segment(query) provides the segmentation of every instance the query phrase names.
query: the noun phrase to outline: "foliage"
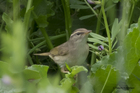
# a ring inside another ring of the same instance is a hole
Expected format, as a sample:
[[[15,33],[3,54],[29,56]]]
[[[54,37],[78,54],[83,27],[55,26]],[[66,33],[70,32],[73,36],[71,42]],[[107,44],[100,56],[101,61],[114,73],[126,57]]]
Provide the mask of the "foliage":
[[[28,93],[140,93],[139,85],[140,87],[140,61],[140,20],[139,16],[140,12],[140,0],[95,0],[29,0],[1,0],[0,4],[3,7],[0,7],[1,18],[0,35],[1,35],[0,42],[0,93],[13,93],[17,92]],[[45,52],[50,50],[54,47],[64,42],[69,39],[69,37],[73,30],[79,28],[83,28],[92,29],[92,31],[89,35],[88,44],[90,48],[90,52],[87,61],[88,65],[87,68],[83,66],[77,66],[69,67],[66,63],[66,66],[69,71],[67,74],[64,74],[59,71],[59,67],[48,57],[37,57],[32,54],[39,52]],[[117,8],[121,6],[123,8]],[[98,49],[101,47],[103,49]]]

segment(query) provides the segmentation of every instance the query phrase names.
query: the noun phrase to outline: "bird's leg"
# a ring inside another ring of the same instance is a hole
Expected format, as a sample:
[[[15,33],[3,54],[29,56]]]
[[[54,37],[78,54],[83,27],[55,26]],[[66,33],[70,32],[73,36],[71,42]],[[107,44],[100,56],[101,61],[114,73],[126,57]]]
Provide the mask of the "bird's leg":
[[[62,66],[61,71],[63,73],[69,73],[69,71],[66,71],[64,66],[63,68]]]

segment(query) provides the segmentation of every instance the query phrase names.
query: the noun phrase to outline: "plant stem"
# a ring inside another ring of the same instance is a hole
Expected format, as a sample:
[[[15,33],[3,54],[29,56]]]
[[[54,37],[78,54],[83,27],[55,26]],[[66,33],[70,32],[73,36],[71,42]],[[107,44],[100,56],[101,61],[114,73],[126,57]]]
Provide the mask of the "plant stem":
[[[71,22],[70,11],[69,0],[61,0],[63,6],[65,17],[65,23],[66,31],[66,35],[67,37],[66,36],[67,40],[68,40],[71,34]]]
[[[129,19],[128,24],[130,25],[131,24],[131,20],[133,12],[135,6],[135,2],[133,0],[133,3],[131,9],[130,15],[128,21]]]
[[[16,21],[17,21],[18,18],[19,20],[20,8],[20,0],[13,0],[13,20]]]
[[[26,11],[24,17],[24,24],[25,28],[24,28],[26,32],[27,32],[29,24],[29,21],[31,12],[30,8],[31,10],[32,0],[28,0],[27,5]]]
[[[45,28],[41,27],[39,27],[39,28],[44,36],[46,41],[47,46],[48,46],[50,50],[51,48],[52,50],[53,46],[49,37],[47,33],[46,32]],[[37,18],[37,16],[33,10],[32,12],[35,18]],[[37,21],[36,22],[39,26],[39,23]]]
[[[85,2],[95,15],[98,17],[98,15],[94,10],[89,4],[86,0],[84,0]]]
[[[111,49],[112,45],[110,36],[110,32],[109,27],[108,25],[106,16],[104,8],[104,0],[102,0],[102,4],[101,8],[103,15],[105,26],[108,38],[109,46],[109,55],[112,51],[112,47]]]

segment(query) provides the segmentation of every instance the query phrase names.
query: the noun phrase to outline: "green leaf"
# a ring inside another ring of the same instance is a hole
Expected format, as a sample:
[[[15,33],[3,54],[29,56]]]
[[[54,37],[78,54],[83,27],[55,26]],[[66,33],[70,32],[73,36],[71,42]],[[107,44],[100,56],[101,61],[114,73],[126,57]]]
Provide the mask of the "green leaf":
[[[5,22],[6,23],[5,30],[8,32],[13,32],[11,31],[13,27],[13,20],[9,17],[10,16],[5,13],[3,13],[2,18]]]
[[[108,42],[108,39],[98,34],[94,33],[89,33],[91,37],[92,36],[94,38],[99,39],[97,40],[102,40]]]
[[[90,14],[92,15],[89,15],[83,16],[78,19],[82,20],[87,19],[92,17],[96,15]]]
[[[52,2],[45,0],[33,0],[34,12],[35,12],[37,16],[43,15],[47,15],[47,17],[54,15],[54,11],[52,10],[53,4]],[[43,6],[45,7],[42,7]]]
[[[37,16],[39,17],[35,19],[38,24],[39,27],[43,27],[44,28],[48,26],[47,17],[46,15],[39,15],[41,16]]]
[[[120,1],[118,0],[112,0],[114,4],[115,3],[118,3]]]
[[[72,77],[73,76],[77,74],[82,71],[88,72],[88,71],[85,67],[81,66],[75,66],[71,67],[72,71],[71,72]]]
[[[140,78],[140,72],[139,74],[140,68],[140,67],[137,63],[137,66],[135,68],[127,81],[129,83],[129,87],[133,88],[131,89],[132,91],[130,92],[135,93],[140,93],[140,89],[139,88],[140,84],[140,80],[137,78]]]
[[[25,70],[30,70],[37,71],[34,73],[38,72],[40,74],[41,78],[46,78],[47,76],[47,72],[49,67],[44,65],[33,65],[31,66],[26,68]]]
[[[71,73],[66,74],[66,77],[73,77],[77,74],[82,71],[88,72],[88,71],[85,67],[81,66],[73,66],[72,68],[71,66],[71,71],[72,69]]]
[[[120,23],[118,23],[118,18],[116,18],[113,24],[111,32],[113,33],[111,33],[112,35],[112,42],[113,42],[117,34],[119,33],[120,29]]]
[[[91,42],[97,43],[108,47],[109,46],[105,43],[97,39],[93,38],[88,38],[88,41]]]
[[[39,71],[37,71],[29,69],[25,69],[23,72],[25,79],[31,81],[32,80],[33,81],[34,80],[41,79],[41,75],[40,75]]]
[[[117,84],[120,77],[119,71],[111,67],[113,66],[109,65],[105,68],[103,67],[102,67],[98,69],[94,75],[92,76],[91,81],[93,84],[93,90],[94,88],[95,93],[111,93],[114,88],[114,86],[115,88]]]
[[[65,90],[71,90],[72,86],[75,82],[76,81],[72,78],[65,78],[61,80],[60,83],[61,85],[59,86]]]
[[[127,73],[130,75],[134,69],[136,65],[136,62],[137,64],[139,57],[140,59],[139,53],[140,55],[140,51],[137,50],[139,50],[138,47],[140,44],[138,38],[139,40],[140,34],[139,36],[140,32],[138,29],[134,28],[132,33],[131,31],[125,38],[123,46],[123,52],[125,64],[124,66]]]
[[[91,44],[88,44],[90,48],[91,47],[93,49],[98,50],[98,47],[95,46]]]
[[[5,62],[1,61],[0,62],[0,69],[1,73],[0,74],[0,78],[3,74],[7,74],[9,71],[9,64]]]

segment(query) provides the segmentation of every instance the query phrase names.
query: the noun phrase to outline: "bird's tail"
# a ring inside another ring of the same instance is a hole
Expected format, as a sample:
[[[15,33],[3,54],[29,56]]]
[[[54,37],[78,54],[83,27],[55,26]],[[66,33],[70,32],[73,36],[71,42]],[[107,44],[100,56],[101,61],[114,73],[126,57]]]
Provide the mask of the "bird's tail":
[[[33,55],[42,56],[49,56],[51,54],[47,52],[48,53],[39,53]]]

